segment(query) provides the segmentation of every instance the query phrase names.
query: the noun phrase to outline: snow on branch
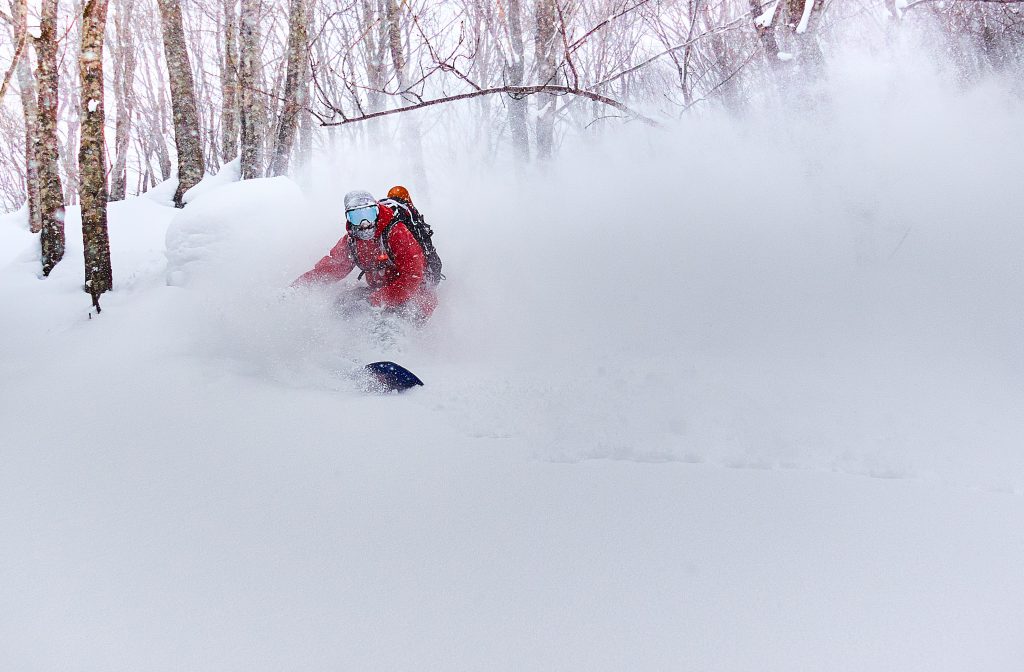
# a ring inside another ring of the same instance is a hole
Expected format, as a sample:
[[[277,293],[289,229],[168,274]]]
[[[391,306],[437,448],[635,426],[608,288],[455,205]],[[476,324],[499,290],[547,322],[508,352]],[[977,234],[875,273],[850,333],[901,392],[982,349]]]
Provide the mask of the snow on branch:
[[[796,29],[796,33],[801,34],[805,33],[807,29],[812,11],[815,0],[805,0],[804,7],[800,21]]]
[[[769,28],[773,24],[776,12],[781,0],[773,0],[766,11],[754,19],[754,26],[760,28]],[[808,0],[809,3],[812,0]]]

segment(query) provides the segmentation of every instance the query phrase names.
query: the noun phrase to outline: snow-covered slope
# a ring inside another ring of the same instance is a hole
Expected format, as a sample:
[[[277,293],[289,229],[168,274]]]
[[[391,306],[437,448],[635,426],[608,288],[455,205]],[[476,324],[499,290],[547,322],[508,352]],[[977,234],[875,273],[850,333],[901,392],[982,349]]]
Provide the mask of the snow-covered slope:
[[[448,277],[431,324],[378,341],[366,320],[340,318],[333,305],[339,288],[296,290],[287,287],[340,237],[339,200],[345,190],[412,181],[384,156],[323,160],[308,181],[211,179],[177,212],[164,193],[111,205],[110,220],[116,291],[103,297],[103,314],[89,316],[77,211],[68,212],[68,256],[44,281],[22,213],[0,217],[0,604],[0,668],[49,670],[505,670],[1018,670],[1024,660],[1024,479],[1020,302],[1024,156],[1020,104],[992,88],[941,99],[895,89],[883,110],[862,103],[872,72],[848,78],[831,114],[796,128],[771,115],[739,125],[703,121],[574,149],[533,179],[470,166],[437,166],[428,186],[409,184],[433,225]],[[382,357],[402,361],[428,384],[403,396],[366,396],[345,377],[354,365]],[[963,122],[983,108],[988,124]]]

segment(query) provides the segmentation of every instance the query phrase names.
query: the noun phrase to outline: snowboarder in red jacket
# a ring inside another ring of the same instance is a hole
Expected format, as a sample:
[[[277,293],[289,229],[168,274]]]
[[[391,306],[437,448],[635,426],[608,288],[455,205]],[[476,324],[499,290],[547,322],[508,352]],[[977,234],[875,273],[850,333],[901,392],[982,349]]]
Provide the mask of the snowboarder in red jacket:
[[[346,277],[358,266],[370,289],[366,301],[372,306],[394,311],[417,320],[426,320],[437,305],[437,297],[432,284],[425,282],[427,266],[423,249],[396,213],[397,205],[378,201],[367,191],[352,191],[345,195],[346,233],[337,243],[313,268],[298,278],[294,284],[307,284],[336,282]]]

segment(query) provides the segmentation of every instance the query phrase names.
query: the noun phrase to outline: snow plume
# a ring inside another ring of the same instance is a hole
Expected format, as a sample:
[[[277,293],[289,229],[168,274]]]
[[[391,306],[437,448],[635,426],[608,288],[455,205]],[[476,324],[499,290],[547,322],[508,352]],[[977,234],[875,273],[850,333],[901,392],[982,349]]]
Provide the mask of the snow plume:
[[[406,182],[434,226],[447,277],[436,321],[435,359],[422,362],[438,394],[449,397],[468,430],[482,436],[526,436],[544,459],[591,458],[709,461],[737,466],[813,468],[887,477],[920,477],[1002,487],[1024,487],[1024,463],[1015,447],[1024,435],[1018,407],[1024,366],[1013,336],[1024,327],[1015,288],[1024,280],[1016,255],[1024,240],[1018,225],[1024,197],[1015,183],[1024,172],[1020,102],[996,81],[953,93],[943,74],[922,62],[872,60],[859,54],[834,59],[831,79],[814,111],[763,109],[742,120],[693,119],[655,131],[628,127],[614,140],[571,148],[534,178],[512,179],[505,170],[432,165],[428,189],[419,186],[398,159],[351,155],[317,171],[324,207],[351,186],[382,193],[394,182]]]
[[[852,54],[831,60],[831,80],[817,92],[814,109],[765,107],[741,119],[693,118],[654,131],[631,125],[599,143],[571,142],[560,158],[532,174],[502,166],[428,161],[428,183],[416,178],[398,150],[347,148],[342,157],[324,157],[299,184],[283,178],[232,184],[210,177],[168,227],[166,281],[193,296],[193,311],[178,318],[197,355],[237,371],[291,386],[351,391],[346,373],[372,359],[399,359],[429,381],[419,399],[448,409],[452,422],[473,436],[524,439],[546,461],[603,458],[831,470],[882,477],[914,477],[1004,489],[1024,488],[1024,461],[1015,449],[1024,433],[1018,412],[1024,364],[1015,340],[1024,325],[1015,287],[1024,280],[1016,255],[1024,242],[1018,223],[1024,200],[1016,182],[1024,170],[1020,103],[998,80],[957,92],[938,69],[913,59],[879,59]],[[342,317],[337,296],[357,284],[355,279],[317,290],[287,286],[338,241],[344,192],[364,188],[382,196],[395,183],[406,184],[432,224],[448,278],[441,286],[441,305],[426,330],[405,329],[368,315]]]

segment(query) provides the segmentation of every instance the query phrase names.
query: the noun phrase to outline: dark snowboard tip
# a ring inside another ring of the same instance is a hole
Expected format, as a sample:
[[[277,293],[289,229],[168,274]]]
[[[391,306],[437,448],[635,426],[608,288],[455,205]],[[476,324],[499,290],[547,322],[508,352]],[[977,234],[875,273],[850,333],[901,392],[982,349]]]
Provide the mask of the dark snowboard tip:
[[[364,367],[372,376],[383,392],[395,391],[403,391],[416,386],[425,385],[418,377],[407,369],[393,362],[387,361],[381,361],[368,364]]]

